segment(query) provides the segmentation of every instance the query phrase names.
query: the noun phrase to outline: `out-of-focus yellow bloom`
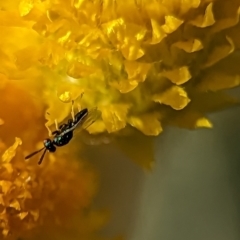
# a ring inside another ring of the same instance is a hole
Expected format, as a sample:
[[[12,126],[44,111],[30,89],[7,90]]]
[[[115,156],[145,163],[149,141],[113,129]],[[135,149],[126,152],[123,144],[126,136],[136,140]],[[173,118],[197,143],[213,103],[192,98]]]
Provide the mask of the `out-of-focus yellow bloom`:
[[[43,112],[41,105],[38,101],[34,102],[28,93],[20,88],[15,83],[1,79],[3,84],[0,90],[0,101],[1,105],[0,114],[1,118],[0,125],[0,215],[0,238],[11,239],[15,240],[19,238],[23,238],[46,239],[69,239],[69,237],[74,231],[76,234],[76,238],[83,235],[83,239],[98,239],[97,232],[105,223],[109,216],[104,212],[91,210],[91,205],[93,197],[96,193],[98,183],[95,171],[80,160],[77,161],[76,152],[80,150],[70,146],[67,153],[60,149],[54,154],[47,154],[42,165],[37,165],[39,156],[34,157],[27,162],[24,158],[29,151],[34,151],[43,145],[38,142],[48,136],[44,124]],[[14,135],[21,137],[16,139]]]
[[[1,222],[0,228],[1,230],[1,235],[15,239],[20,236],[23,237],[30,234],[31,230],[35,232],[40,229],[42,230],[47,227],[48,235],[50,230],[58,225],[62,228],[67,228],[69,224],[72,220],[71,217],[84,210],[89,207],[92,197],[95,192],[95,176],[91,171],[87,171],[84,167],[77,163],[73,160],[69,162],[66,158],[56,157],[52,154],[52,158],[48,159],[48,164],[41,168],[35,164],[27,164],[19,147],[23,142],[17,137],[15,142],[11,147],[6,150],[2,156],[1,163],[1,178],[0,182],[1,190],[0,198],[1,212],[0,216]],[[78,227],[81,228],[81,223]]]

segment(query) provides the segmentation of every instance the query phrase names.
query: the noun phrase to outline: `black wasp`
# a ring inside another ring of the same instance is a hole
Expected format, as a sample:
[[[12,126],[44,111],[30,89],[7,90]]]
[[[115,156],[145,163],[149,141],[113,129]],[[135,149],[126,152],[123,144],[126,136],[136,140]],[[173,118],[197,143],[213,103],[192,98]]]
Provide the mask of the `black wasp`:
[[[44,151],[38,163],[40,165],[42,162],[44,157],[47,150],[50,152],[54,152],[56,151],[56,147],[60,147],[65,145],[69,143],[73,136],[73,131],[80,125],[82,126],[81,127],[86,129],[88,127],[93,123],[94,123],[99,114],[99,112],[96,108],[89,111],[86,107],[85,109],[81,110],[75,115],[74,115],[72,111],[73,118],[68,120],[68,122],[61,125],[56,130],[52,132],[53,138],[52,140],[48,138],[43,141],[43,143],[44,147],[32,153],[25,157],[25,159],[29,159],[30,158],[34,155],[44,150]]]

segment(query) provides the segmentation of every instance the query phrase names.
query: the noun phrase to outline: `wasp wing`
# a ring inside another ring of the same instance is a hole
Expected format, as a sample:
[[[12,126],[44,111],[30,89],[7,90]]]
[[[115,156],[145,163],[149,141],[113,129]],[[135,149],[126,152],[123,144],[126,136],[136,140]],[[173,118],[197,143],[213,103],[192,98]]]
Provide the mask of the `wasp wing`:
[[[83,119],[81,124],[81,128],[83,129],[87,129],[89,127],[97,120],[101,117],[101,110],[100,112],[97,108],[93,108],[88,111],[88,115],[84,118]]]
[[[60,133],[59,136],[63,136],[69,132],[71,131],[75,131],[78,132],[78,130],[86,129],[90,126],[101,116],[101,112],[96,108],[95,108],[88,110],[87,114],[80,119],[79,120],[75,125],[70,128],[69,128]]]

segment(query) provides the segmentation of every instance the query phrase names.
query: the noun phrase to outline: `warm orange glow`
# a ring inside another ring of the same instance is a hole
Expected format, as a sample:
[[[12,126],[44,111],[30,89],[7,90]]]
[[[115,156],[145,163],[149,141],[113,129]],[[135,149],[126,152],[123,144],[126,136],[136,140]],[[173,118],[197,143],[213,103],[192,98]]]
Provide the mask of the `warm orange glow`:
[[[3,157],[1,168],[3,174],[0,179],[2,190],[0,197],[1,218],[3,222],[0,228],[5,236],[11,234],[17,236],[49,224],[60,223],[66,226],[65,219],[74,215],[75,207],[80,209],[88,207],[95,192],[95,174],[76,161],[78,153],[65,155],[62,150],[53,155],[47,155],[43,167],[37,167],[35,159],[26,163],[24,156],[42,145],[41,141],[49,135],[45,126],[52,128],[56,119],[60,122],[70,115],[72,99],[80,107],[98,108],[102,116],[89,128],[87,137],[104,137],[108,140],[114,137],[119,147],[144,168],[151,169],[153,165],[152,137],[157,136],[169,125],[193,129],[201,127],[211,128],[212,124],[206,116],[209,112],[234,105],[239,101],[224,93],[224,90],[240,86],[239,50],[240,44],[239,30],[240,0],[184,0],[130,0],[126,1],[116,0],[57,0],[12,0],[0,2],[0,60],[0,152]],[[99,217],[93,216],[101,222],[105,215]],[[143,149],[141,153],[136,152],[139,146]],[[88,224],[82,220],[83,227]]]

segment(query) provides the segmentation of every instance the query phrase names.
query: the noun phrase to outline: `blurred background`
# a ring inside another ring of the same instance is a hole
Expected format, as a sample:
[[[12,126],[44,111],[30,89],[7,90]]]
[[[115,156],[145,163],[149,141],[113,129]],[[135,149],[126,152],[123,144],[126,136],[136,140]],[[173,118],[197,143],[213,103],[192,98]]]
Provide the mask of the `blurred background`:
[[[203,129],[192,131],[168,127],[156,140],[155,147],[156,165],[152,173],[146,173],[110,144],[94,148],[90,156],[94,164],[100,169],[101,179],[101,189],[96,201],[97,205],[104,208],[109,206],[112,211],[111,220],[104,233],[109,236],[123,235],[128,240],[236,240],[240,240],[240,107],[235,107],[209,116],[214,125],[213,130]],[[96,156],[104,156],[100,159]],[[239,91],[235,94],[240,95]]]

